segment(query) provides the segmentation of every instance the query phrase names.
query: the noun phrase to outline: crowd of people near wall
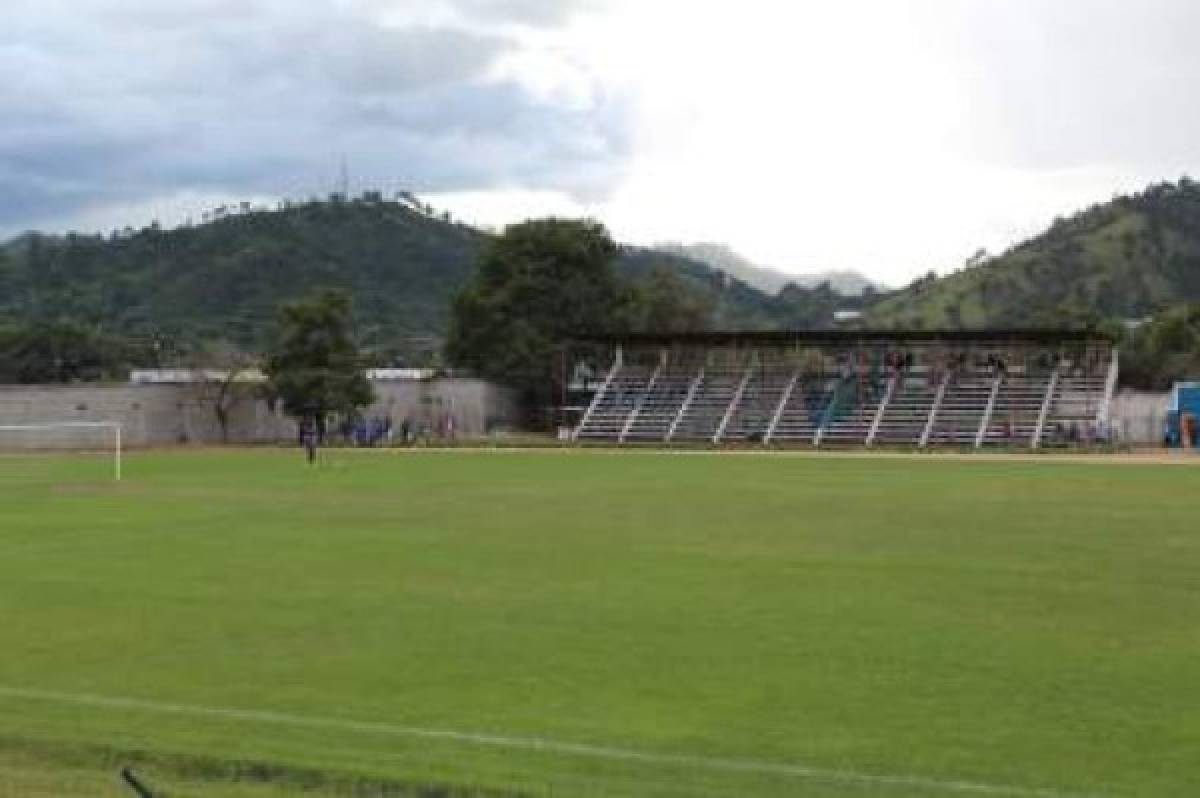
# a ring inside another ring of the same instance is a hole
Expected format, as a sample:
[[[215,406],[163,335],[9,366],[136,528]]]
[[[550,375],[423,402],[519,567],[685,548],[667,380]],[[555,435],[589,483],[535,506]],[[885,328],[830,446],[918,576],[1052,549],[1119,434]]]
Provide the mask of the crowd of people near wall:
[[[397,445],[407,446],[421,442],[453,440],[456,436],[456,424],[453,414],[447,412],[438,414],[431,419],[415,419],[405,416],[397,426],[390,416],[361,417],[345,420],[338,428],[339,442],[345,445],[363,448],[382,447]]]

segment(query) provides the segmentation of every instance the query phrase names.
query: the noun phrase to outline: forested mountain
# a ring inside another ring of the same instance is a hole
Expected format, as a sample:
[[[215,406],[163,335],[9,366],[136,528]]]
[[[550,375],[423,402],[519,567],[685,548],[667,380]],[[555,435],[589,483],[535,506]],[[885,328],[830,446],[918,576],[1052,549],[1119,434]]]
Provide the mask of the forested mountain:
[[[121,339],[121,351],[158,353],[163,360],[219,340],[256,352],[271,340],[281,303],[323,287],[346,288],[354,299],[359,333],[365,346],[383,353],[436,352],[446,332],[452,300],[468,283],[490,234],[455,222],[408,197],[394,202],[371,192],[359,197],[282,204],[277,210],[220,210],[203,224],[166,230],[154,226],[107,235],[24,235],[0,246],[0,334],[20,333],[23,350],[36,351],[49,323],[63,342]],[[827,283],[811,288],[789,285],[773,296],[697,259],[650,249],[620,247],[617,271],[648,296],[685,290],[692,312],[675,320],[716,329],[818,328],[831,326],[836,310],[866,309],[865,325],[895,327],[1062,326],[1148,316],[1187,302],[1200,302],[1200,185],[1186,179],[1177,184],[1162,184],[1055,222],[1047,232],[995,258],[978,258],[957,274],[920,279],[901,292],[844,297]]]
[[[23,235],[0,248],[0,323],[17,324],[67,319],[108,333],[161,342],[169,348],[186,348],[198,340],[224,339],[255,349],[270,335],[281,303],[320,287],[339,287],[351,291],[365,344],[389,349],[413,338],[439,338],[445,333],[451,299],[467,282],[489,235],[407,202],[392,202],[371,194],[359,198],[289,204],[277,210],[222,211],[206,224],[163,230],[155,226],[108,235]],[[674,269],[698,290],[711,294],[715,324],[771,326],[768,297],[693,260],[629,249],[620,255],[620,272],[631,277],[644,276],[657,266]]]
[[[960,272],[943,278],[927,277],[877,304],[866,319],[875,326],[935,328],[939,327],[1060,326],[1112,319],[1143,318],[1180,303],[1200,301],[1200,184],[1185,178],[1180,183],[1155,185],[1140,194],[1119,198],[1054,223],[1048,231],[995,258],[978,258]]]
[[[17,240],[0,263],[0,315],[12,321],[68,318],[124,335],[164,338],[173,341],[225,338],[250,347],[260,344],[273,326],[281,303],[321,287],[342,287],[352,292],[363,331],[373,340],[438,334],[445,327],[450,299],[470,274],[484,235],[472,229],[430,217],[404,203],[366,200],[309,202],[274,210],[224,214],[204,225],[165,230],[154,227],[104,236],[72,235],[57,237],[26,235]]]
[[[782,326],[782,305],[778,300],[744,282],[694,259],[644,248],[623,247],[617,261],[617,273],[633,280],[645,280],[657,270],[664,269],[682,279],[684,285],[690,288],[706,301],[709,307],[707,327],[714,330],[732,330],[775,329]],[[824,323],[820,317],[814,317],[807,322],[815,327]]]

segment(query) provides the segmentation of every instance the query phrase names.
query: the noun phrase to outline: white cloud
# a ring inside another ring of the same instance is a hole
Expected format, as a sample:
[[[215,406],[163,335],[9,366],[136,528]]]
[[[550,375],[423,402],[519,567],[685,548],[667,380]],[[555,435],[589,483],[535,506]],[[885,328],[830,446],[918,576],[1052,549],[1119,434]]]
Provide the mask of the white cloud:
[[[183,0],[174,4],[92,0],[82,16],[63,0],[18,0],[0,36],[0,104],[11,110],[0,133],[0,186],[26,189],[38,220],[84,207],[145,202],[154,196],[306,193],[328,183],[342,152],[363,181],[422,190],[467,217],[495,225],[542,213],[595,215],[628,241],[723,240],[768,265],[793,271],[857,267],[890,284],[956,264],[980,245],[997,250],[1044,227],[1053,216],[1192,170],[1200,153],[1200,115],[1191,100],[1200,90],[1200,57],[1190,41],[1200,10],[1191,0],[1148,0],[1135,6],[1114,0],[845,0],[840,3],[700,0],[326,0],[301,6],[281,0]],[[20,210],[0,199],[0,226]]]

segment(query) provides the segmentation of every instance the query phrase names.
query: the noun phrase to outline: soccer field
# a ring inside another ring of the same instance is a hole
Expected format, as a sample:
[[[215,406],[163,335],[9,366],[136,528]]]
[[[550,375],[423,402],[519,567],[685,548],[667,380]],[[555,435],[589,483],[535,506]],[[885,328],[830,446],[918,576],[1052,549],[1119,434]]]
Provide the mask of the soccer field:
[[[945,459],[583,453],[327,453],[321,468],[307,469],[296,451],[214,451],[133,455],[119,485],[93,457],[0,458],[0,796],[121,796],[112,774],[127,761],[174,796],[245,796],[293,794],[643,796],[1187,796],[1200,792],[1200,468]]]

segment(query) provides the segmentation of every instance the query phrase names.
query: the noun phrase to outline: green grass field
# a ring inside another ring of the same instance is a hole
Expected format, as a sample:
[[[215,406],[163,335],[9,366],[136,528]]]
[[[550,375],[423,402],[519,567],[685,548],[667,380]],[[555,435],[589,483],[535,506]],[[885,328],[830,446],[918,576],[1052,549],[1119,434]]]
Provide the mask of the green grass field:
[[[1189,796],[1200,790],[1200,468],[981,460],[580,453],[330,453],[322,468],[306,469],[295,451],[135,454],[118,486],[94,457],[0,458],[0,796],[122,796],[112,776],[127,761],[173,796],[386,795],[723,796]]]

